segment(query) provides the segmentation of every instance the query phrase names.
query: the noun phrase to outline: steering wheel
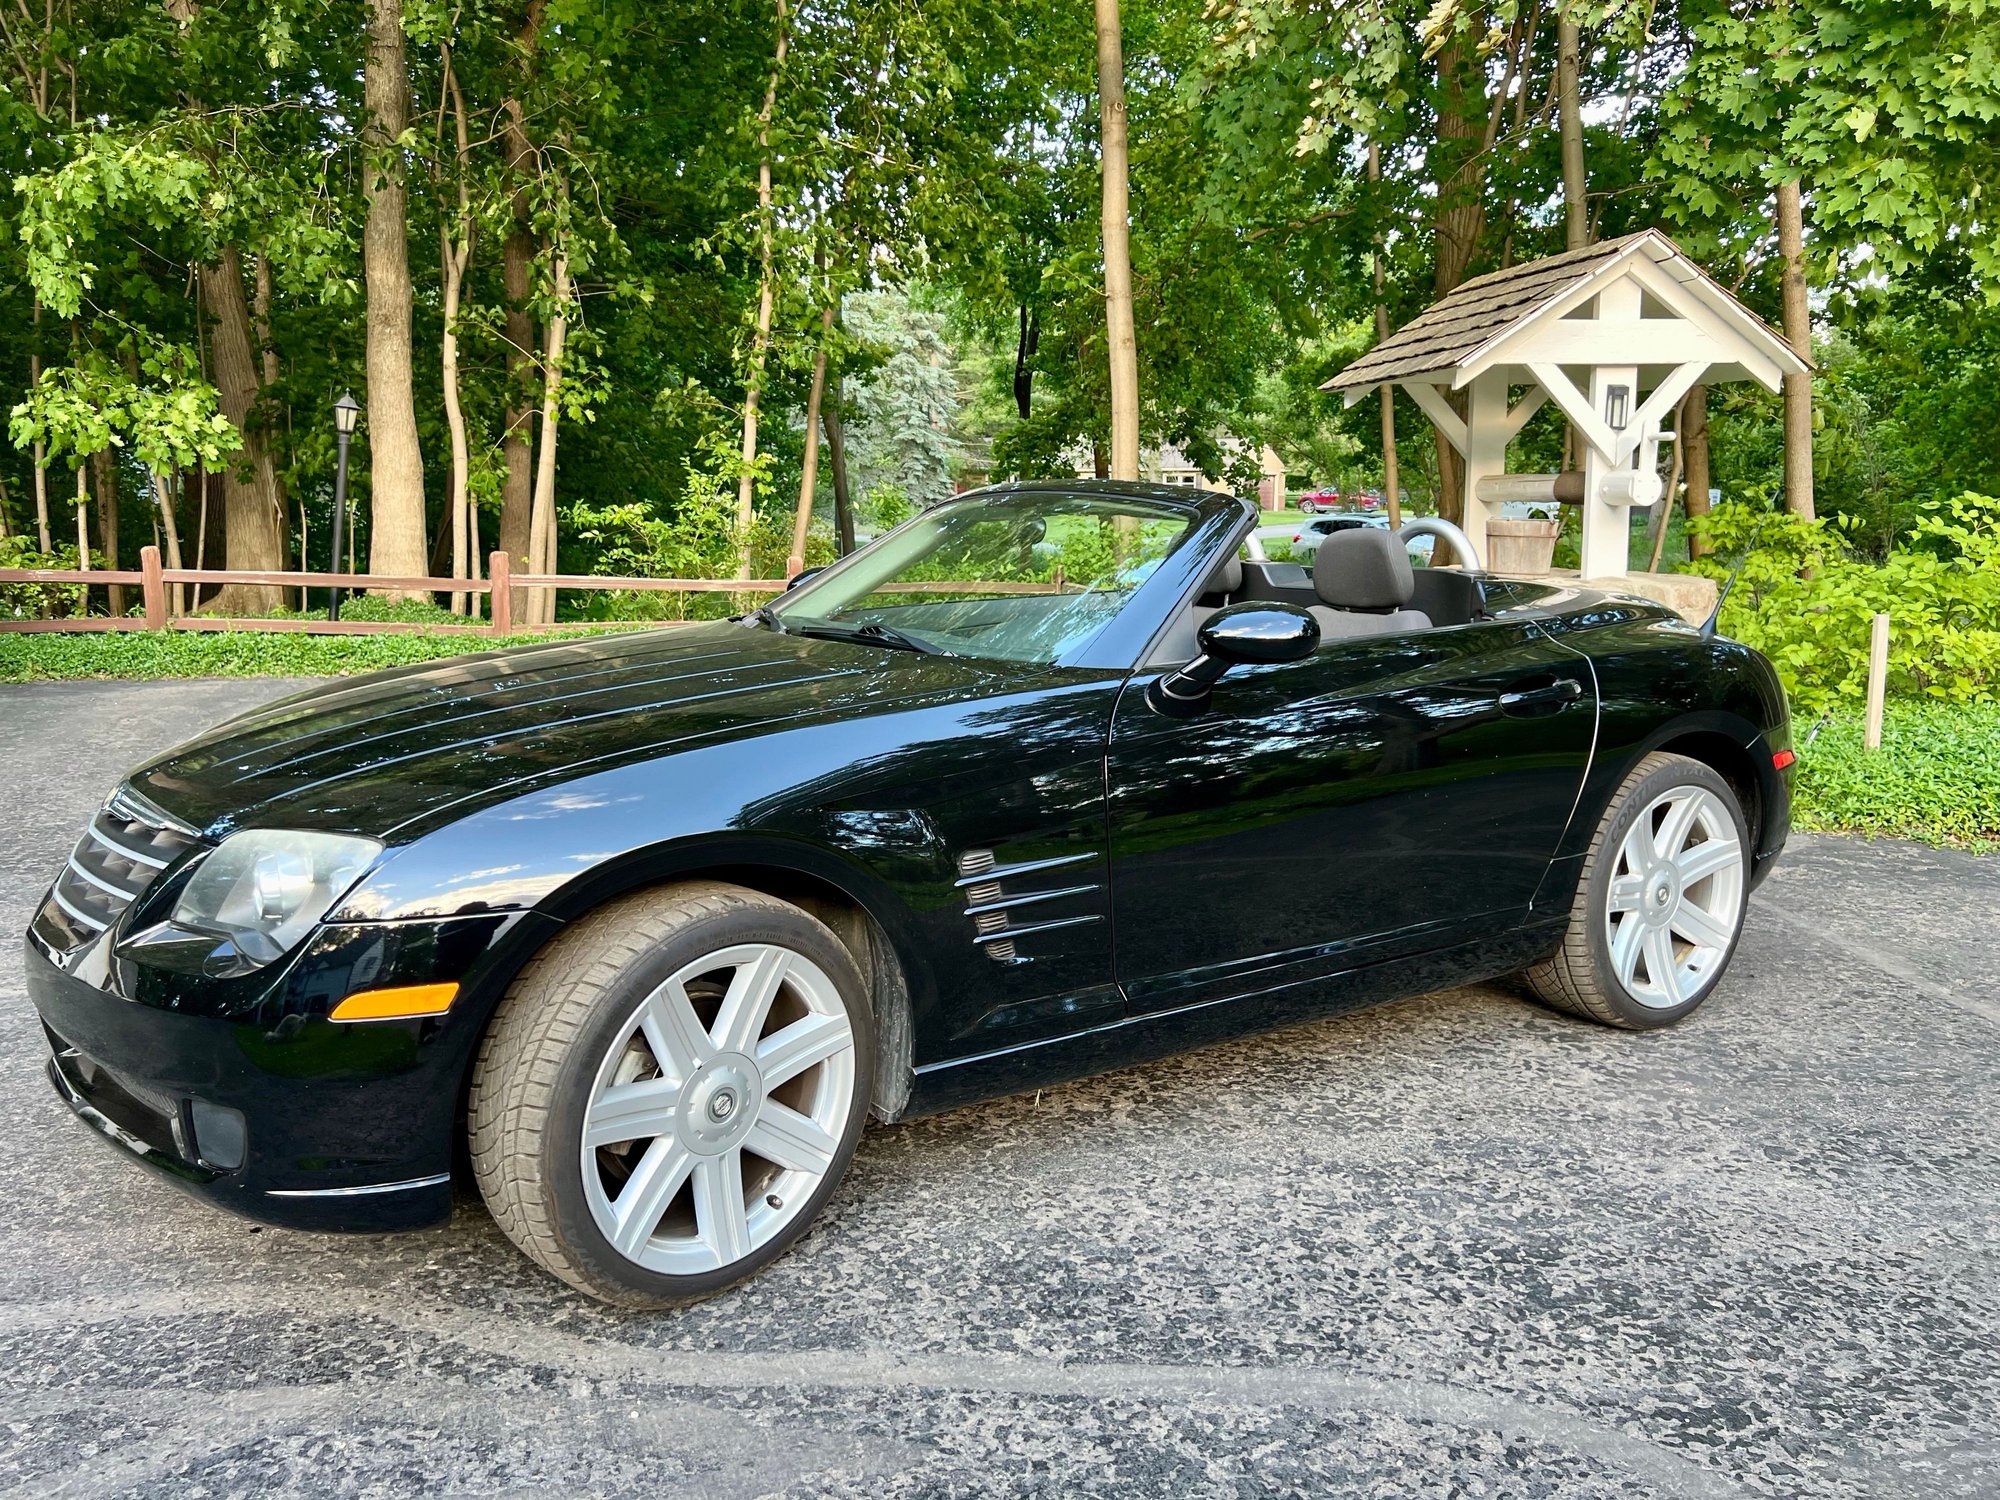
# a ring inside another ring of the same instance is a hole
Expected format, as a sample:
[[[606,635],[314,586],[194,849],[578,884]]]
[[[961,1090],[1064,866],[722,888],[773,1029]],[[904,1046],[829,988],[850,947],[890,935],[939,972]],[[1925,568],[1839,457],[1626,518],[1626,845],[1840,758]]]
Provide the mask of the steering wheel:
[[[1468,536],[1454,523],[1435,517],[1419,517],[1407,521],[1396,533],[1397,539],[1406,542],[1420,535],[1430,535],[1448,543],[1460,564],[1474,571],[1480,570],[1483,565]]]

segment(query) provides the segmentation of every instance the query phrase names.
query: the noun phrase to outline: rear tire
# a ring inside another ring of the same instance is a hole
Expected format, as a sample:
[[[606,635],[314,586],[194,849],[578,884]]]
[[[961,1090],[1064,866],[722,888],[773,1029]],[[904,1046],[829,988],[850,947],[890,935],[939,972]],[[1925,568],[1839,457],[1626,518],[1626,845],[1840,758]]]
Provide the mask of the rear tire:
[[[1653,1029],[1676,1023],[1697,1009],[1718,985],[1738,944],[1748,895],[1749,837],[1739,800],[1713,768],[1684,756],[1654,752],[1638,763],[1613,798],[1588,851],[1562,945],[1551,958],[1525,972],[1527,982],[1538,998],[1557,1008],[1622,1029]]]
[[[471,1086],[468,1124],[474,1175],[496,1223],[527,1256],[573,1287],[615,1305],[658,1308],[711,1294],[757,1271],[788,1249],[831,1197],[853,1155],[868,1108],[876,1040],[865,988],[848,949],[824,925],[791,904],[745,888],[701,881],[643,892],[615,902],[570,926],[515,980],[482,1043]]]

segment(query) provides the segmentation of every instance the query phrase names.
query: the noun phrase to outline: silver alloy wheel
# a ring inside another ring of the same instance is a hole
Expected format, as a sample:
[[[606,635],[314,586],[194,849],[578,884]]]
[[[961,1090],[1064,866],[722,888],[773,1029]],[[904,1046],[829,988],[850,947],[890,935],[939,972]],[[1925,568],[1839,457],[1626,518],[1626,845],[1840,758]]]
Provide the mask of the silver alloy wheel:
[[[732,946],[685,965],[651,993],[626,1020],[596,1071],[584,1117],[581,1151],[584,1195],[596,1226],[614,1250],[647,1270],[670,1275],[699,1274],[732,1265],[774,1239],[806,1207],[834,1162],[850,1111],[856,1082],[854,1034],[838,990],[824,970],[800,953],[772,943]]]
[[[1744,853],[1734,818],[1720,799],[1705,787],[1684,785],[1661,794],[1640,814],[1622,842],[1612,875],[1605,919],[1608,948],[1618,981],[1635,1001],[1652,1009],[1679,1007],[1698,992],[1730,952],[1743,903]]]

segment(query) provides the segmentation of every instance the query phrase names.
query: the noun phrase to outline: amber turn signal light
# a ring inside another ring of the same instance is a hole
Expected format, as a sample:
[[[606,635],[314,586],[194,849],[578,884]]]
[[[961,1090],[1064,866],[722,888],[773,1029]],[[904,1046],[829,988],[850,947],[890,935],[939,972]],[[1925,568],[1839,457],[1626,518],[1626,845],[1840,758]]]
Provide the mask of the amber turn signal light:
[[[455,982],[365,990],[351,995],[338,1003],[330,1013],[330,1020],[341,1022],[418,1018],[444,1014],[456,998],[458,986]]]

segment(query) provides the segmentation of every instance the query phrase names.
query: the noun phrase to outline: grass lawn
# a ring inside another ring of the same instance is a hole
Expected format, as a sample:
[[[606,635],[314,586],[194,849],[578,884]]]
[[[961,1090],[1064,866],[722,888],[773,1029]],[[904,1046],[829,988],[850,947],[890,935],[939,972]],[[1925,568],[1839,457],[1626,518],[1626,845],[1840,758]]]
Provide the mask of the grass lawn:
[[[1871,755],[1862,748],[1863,716],[1859,709],[1841,709],[1808,746],[1809,723],[1796,721],[1793,734],[1800,756],[1795,786],[1794,827],[1805,830],[1899,837],[1983,852],[2000,852],[2000,704],[1954,706],[1892,702],[1888,704],[1882,748]]]

